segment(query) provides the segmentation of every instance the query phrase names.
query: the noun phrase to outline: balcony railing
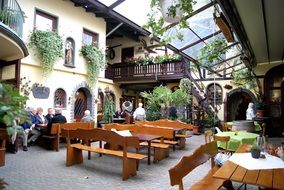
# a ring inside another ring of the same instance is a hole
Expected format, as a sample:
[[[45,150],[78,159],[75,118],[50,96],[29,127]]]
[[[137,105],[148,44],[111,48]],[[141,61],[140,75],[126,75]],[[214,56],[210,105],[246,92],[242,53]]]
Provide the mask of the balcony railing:
[[[18,36],[22,37],[23,28],[24,18],[23,13],[17,1],[15,0],[0,0],[0,21],[7,25],[8,26],[18,34]]]
[[[139,81],[156,80],[174,80],[183,78],[185,75],[185,70],[184,63],[182,62],[172,62],[170,63],[156,64],[138,65],[134,65],[122,63],[115,64],[113,65],[109,65],[107,69],[105,74],[106,78],[112,79],[116,82]]]

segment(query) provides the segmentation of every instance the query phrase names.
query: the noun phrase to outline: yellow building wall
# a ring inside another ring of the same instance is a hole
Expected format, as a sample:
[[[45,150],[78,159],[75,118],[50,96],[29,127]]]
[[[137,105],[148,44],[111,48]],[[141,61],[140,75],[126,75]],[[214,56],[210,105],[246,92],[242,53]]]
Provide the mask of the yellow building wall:
[[[63,38],[64,43],[69,36],[75,41],[75,68],[65,67],[64,64],[64,58],[58,59],[54,66],[54,70],[49,77],[45,78],[42,75],[42,70],[40,64],[40,62],[34,54],[33,50],[29,48],[30,55],[22,60],[21,73],[21,78],[26,77],[31,81],[31,85],[35,83],[39,83],[50,88],[50,94],[48,99],[37,99],[33,97],[32,92],[29,96],[29,99],[26,106],[43,107],[45,115],[47,108],[54,106],[54,93],[56,89],[61,88],[65,90],[67,98],[67,101],[73,100],[71,96],[73,91],[79,85],[87,81],[87,77],[86,62],[80,54],[79,51],[82,45],[82,40],[83,28],[98,34],[99,38],[99,47],[105,50],[106,38],[106,23],[103,18],[98,18],[92,13],[87,13],[83,8],[75,7],[72,2],[68,1],[48,0],[50,1],[42,0],[18,0],[19,4],[26,16],[24,25],[23,38],[26,44],[29,42],[29,36],[31,31],[33,30],[35,18],[35,9],[45,12],[58,18],[58,32]],[[68,121],[72,120],[71,115],[72,112],[70,104],[67,104],[67,108],[63,110],[63,114],[65,115]],[[97,98],[97,86],[91,89],[91,94],[94,94]],[[104,78],[104,71],[101,72],[99,77]],[[96,108],[93,109],[95,113]]]

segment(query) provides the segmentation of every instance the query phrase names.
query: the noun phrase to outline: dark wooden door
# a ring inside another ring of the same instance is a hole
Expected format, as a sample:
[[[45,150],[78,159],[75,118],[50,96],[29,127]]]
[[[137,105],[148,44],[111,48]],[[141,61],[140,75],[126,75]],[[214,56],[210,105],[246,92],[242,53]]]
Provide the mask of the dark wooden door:
[[[75,93],[74,113],[74,118],[76,121],[80,121],[83,116],[84,116],[84,112],[87,108],[87,97],[84,91],[80,89]]]

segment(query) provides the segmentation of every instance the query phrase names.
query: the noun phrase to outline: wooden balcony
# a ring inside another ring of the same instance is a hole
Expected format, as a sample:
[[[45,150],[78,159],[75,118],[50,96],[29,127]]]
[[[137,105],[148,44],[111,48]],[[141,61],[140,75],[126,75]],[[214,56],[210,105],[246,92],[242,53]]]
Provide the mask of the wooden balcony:
[[[178,80],[184,77],[185,75],[185,64],[182,62],[172,62],[170,63],[157,64],[137,65],[133,65],[124,63],[120,63],[111,65],[108,66],[105,72],[105,77],[109,79],[111,79],[115,82],[123,83],[145,81],[143,82],[152,81],[173,81]]]

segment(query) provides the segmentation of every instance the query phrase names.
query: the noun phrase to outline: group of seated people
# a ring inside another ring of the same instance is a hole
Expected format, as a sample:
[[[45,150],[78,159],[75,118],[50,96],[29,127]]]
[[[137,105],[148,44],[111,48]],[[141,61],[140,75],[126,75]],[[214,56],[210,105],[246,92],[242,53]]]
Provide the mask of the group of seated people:
[[[127,116],[127,115],[132,116],[133,116],[134,120],[138,121],[141,120],[145,120],[146,118],[146,113],[142,103],[139,103],[138,106],[133,113],[126,110],[122,111],[121,108],[118,108],[118,109],[115,113],[113,117],[116,118],[123,118]]]
[[[67,122],[66,118],[62,114],[62,110],[58,108],[54,109],[52,108],[48,108],[48,113],[44,117],[43,113],[43,109],[42,107],[38,107],[37,109],[33,107],[28,107],[27,110],[29,114],[30,121],[26,121],[22,122],[23,121],[18,121],[18,127],[23,131],[18,135],[22,136],[23,142],[23,151],[28,151],[27,147],[33,145],[38,138],[43,134],[49,134],[50,132],[51,127],[52,123],[65,123]]]

